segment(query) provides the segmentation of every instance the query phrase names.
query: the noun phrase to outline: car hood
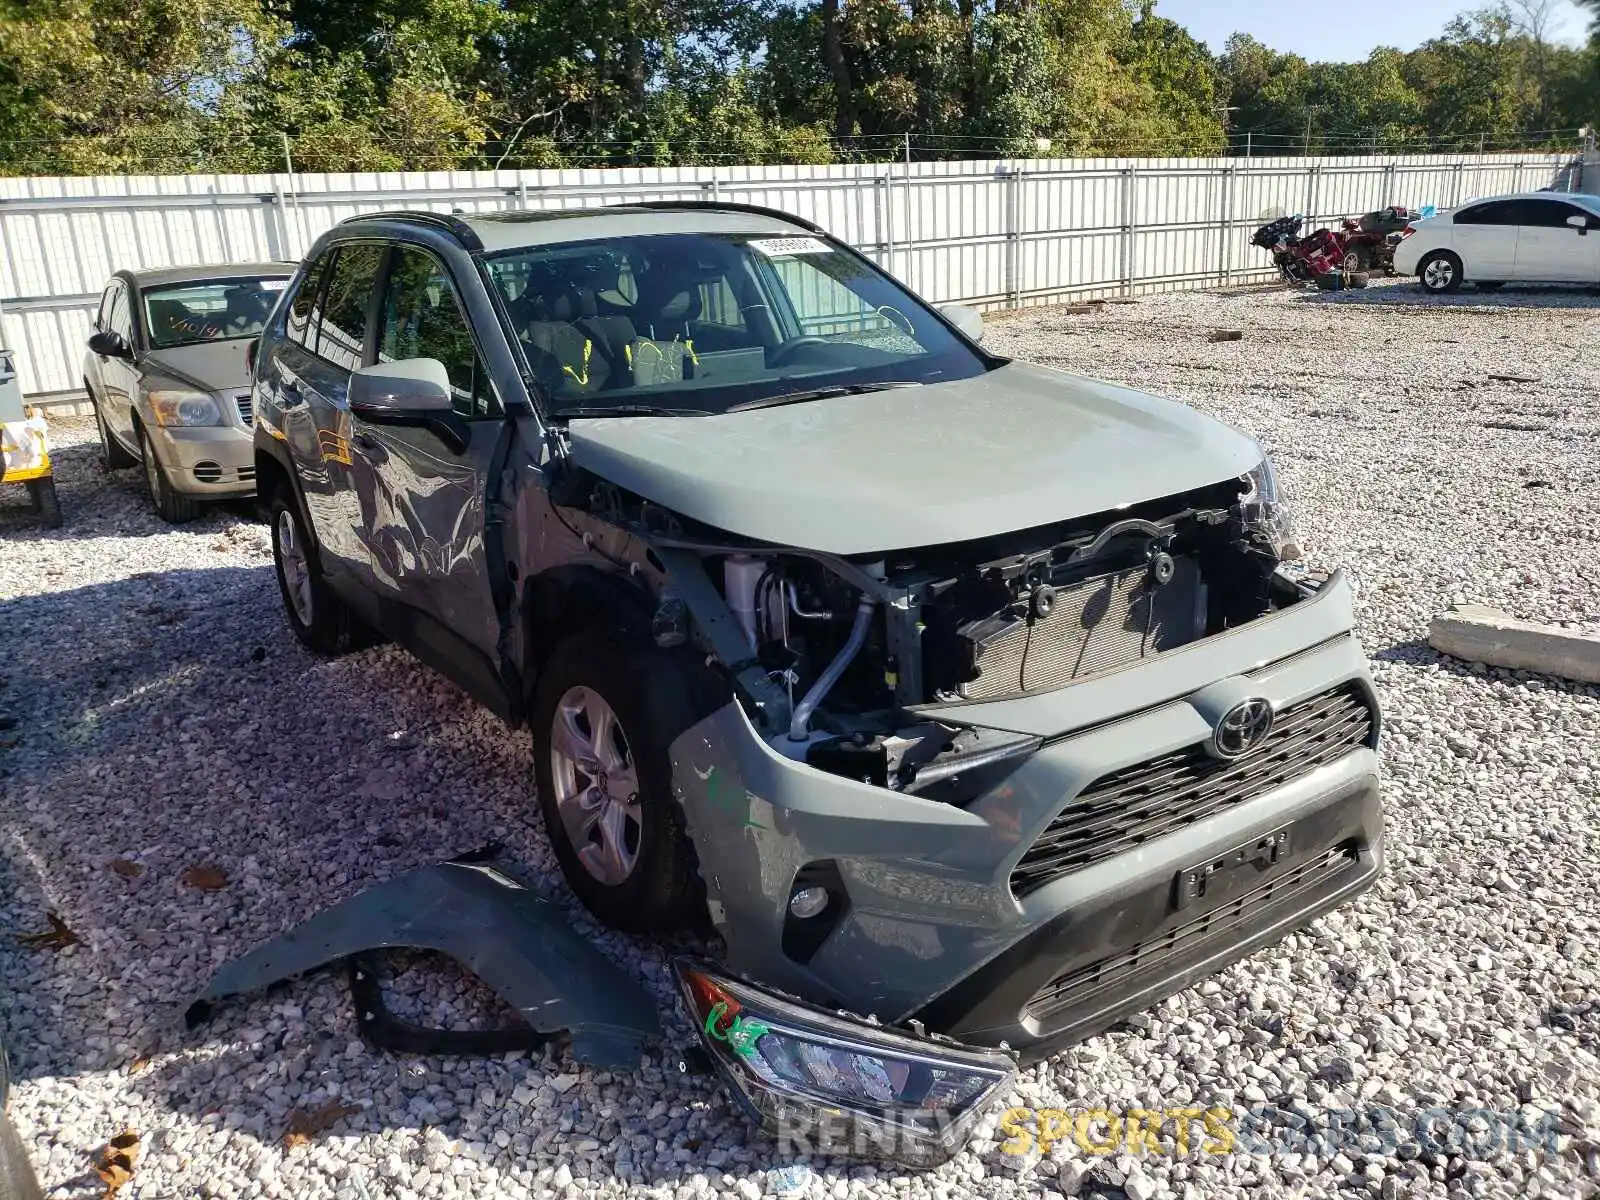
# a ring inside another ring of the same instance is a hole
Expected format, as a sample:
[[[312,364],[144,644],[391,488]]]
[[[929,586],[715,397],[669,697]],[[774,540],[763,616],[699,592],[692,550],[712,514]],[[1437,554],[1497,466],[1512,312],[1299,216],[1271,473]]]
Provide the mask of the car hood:
[[[1033,527],[1174,494],[1242,474],[1257,464],[1262,453],[1254,441],[1184,406],[1098,381],[1026,364],[1009,363],[977,378],[826,399],[708,417],[578,418],[568,424],[572,458],[579,467],[693,519],[748,538],[842,556],[958,542]]]
[[[251,376],[246,366],[245,353],[253,338],[234,338],[150,351],[143,356],[140,365],[146,374],[166,375],[206,391],[225,392],[248,388]]]

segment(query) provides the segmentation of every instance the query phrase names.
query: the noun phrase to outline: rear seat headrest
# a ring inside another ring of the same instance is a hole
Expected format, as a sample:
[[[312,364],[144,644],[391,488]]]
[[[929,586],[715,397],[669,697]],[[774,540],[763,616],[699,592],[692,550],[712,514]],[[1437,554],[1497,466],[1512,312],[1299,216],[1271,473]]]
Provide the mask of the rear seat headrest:
[[[680,291],[667,298],[655,314],[655,320],[675,323],[692,320],[699,316],[701,309],[701,297],[699,287]]]
[[[575,320],[593,317],[597,314],[597,306],[595,294],[592,290],[584,288],[570,288],[558,294],[550,303],[550,319],[570,322]]]

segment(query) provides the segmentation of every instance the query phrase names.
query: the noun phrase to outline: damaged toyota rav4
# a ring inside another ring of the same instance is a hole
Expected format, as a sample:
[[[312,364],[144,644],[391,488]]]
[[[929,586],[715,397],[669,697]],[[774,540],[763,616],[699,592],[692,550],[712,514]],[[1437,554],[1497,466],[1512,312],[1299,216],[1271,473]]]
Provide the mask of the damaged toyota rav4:
[[[607,925],[651,934],[704,930],[705,954],[676,962],[684,1003],[736,1096],[768,1126],[846,1129],[911,1162],[947,1158],[1014,1070],[1111,1024],[1296,928],[1368,887],[1382,863],[1377,707],[1344,576],[1297,577],[1288,512],[1258,443],[1179,404],[984,351],[977,312],[926,305],[852,248],[796,217],[748,206],[666,202],[584,210],[457,216],[400,212],[354,217],[319,238],[262,336],[255,364],[256,464],[288,623],[307,646],[333,654],[375,632],[399,642],[533,738],[535,803],[571,889]]]

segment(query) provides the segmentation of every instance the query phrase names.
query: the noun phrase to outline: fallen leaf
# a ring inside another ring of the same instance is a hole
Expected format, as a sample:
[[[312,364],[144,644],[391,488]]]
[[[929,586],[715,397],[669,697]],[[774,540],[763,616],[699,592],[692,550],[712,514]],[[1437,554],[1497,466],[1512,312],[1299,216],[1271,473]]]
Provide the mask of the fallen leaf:
[[[81,939],[71,930],[57,913],[51,911],[45,915],[51,927],[48,931],[16,936],[18,943],[27,948],[36,950],[49,949],[61,949],[81,943]]]
[[[228,878],[221,868],[214,864],[206,863],[191,867],[184,871],[180,878],[185,885],[201,890],[210,891],[218,890],[227,886]]]
[[[113,872],[126,879],[138,878],[146,869],[140,864],[134,861],[125,859],[111,861],[110,868]]]
[[[138,1134],[130,1130],[113,1137],[95,1154],[95,1172],[106,1188],[105,1196],[110,1199],[117,1191],[131,1181],[134,1172],[139,1140]]]
[[[347,1105],[335,1100],[331,1100],[318,1107],[308,1110],[297,1108],[290,1113],[288,1128],[282,1139],[287,1150],[307,1143],[317,1135],[329,1129],[340,1119],[360,1112],[359,1106]]]
[[[130,1074],[135,1074],[143,1070],[150,1065],[151,1059],[145,1056],[142,1056],[135,1059],[130,1065],[129,1070]]]

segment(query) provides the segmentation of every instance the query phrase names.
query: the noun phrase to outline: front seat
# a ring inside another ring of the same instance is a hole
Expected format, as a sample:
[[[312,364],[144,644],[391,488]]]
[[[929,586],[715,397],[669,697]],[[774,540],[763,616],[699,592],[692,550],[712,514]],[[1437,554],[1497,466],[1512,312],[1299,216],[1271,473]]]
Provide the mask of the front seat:
[[[596,351],[596,331],[585,332],[574,319],[580,317],[582,303],[577,291],[567,290],[550,299],[538,297],[531,300],[525,309],[534,316],[523,328],[522,338],[536,378],[547,391],[556,396],[585,395],[601,390],[613,375],[608,354]]]

